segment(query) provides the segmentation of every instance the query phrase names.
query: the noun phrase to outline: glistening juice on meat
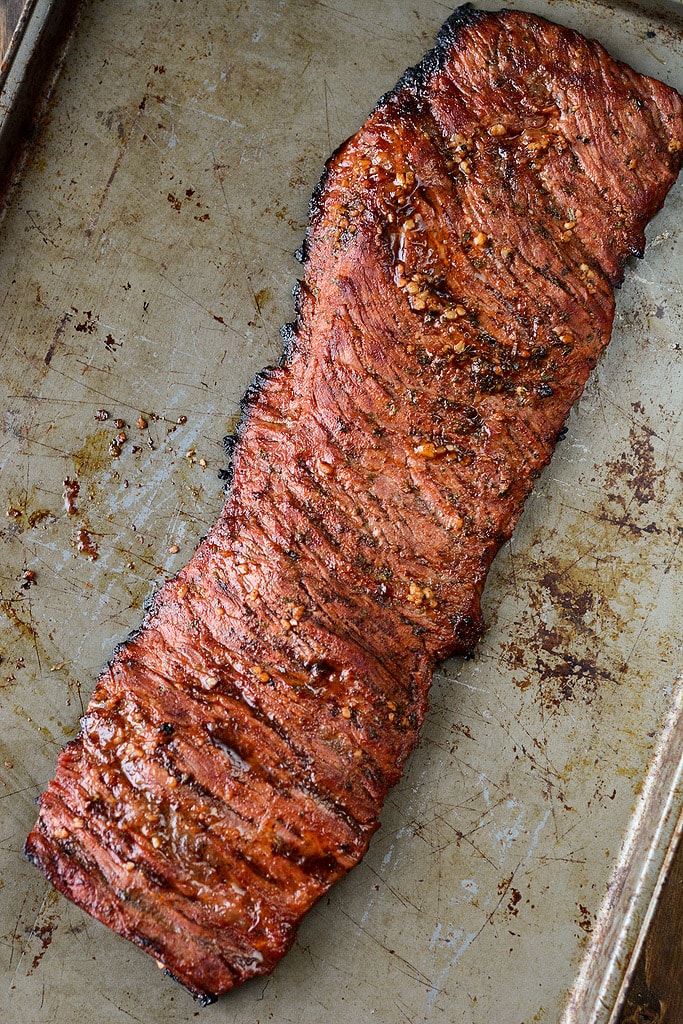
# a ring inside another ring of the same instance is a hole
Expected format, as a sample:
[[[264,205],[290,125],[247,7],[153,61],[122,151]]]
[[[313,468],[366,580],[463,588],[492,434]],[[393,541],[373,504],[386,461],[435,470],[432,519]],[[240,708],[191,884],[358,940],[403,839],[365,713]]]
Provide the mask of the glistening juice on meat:
[[[284,330],[286,352],[280,364],[261,373],[245,397],[242,422],[232,443],[231,481],[223,513],[186,568],[159,591],[140,631],[119,647],[98,682],[77,738],[62,751],[26,853],[67,897],[145,950],[204,1003],[256,974],[270,972],[292,943],[302,915],[365,854],[385,799],[417,741],[435,663],[473,647],[482,628],[480,598],[491,560],[513,529],[528,495],[611,332],[614,290],[628,257],[643,250],[645,225],[662,204],[679,170],[683,129],[681,99],[675,91],[616,62],[594,41],[524,13],[485,14],[466,7],[447,20],[432,51],[381,100],[361,130],[332,155],[312,201],[294,323]]]

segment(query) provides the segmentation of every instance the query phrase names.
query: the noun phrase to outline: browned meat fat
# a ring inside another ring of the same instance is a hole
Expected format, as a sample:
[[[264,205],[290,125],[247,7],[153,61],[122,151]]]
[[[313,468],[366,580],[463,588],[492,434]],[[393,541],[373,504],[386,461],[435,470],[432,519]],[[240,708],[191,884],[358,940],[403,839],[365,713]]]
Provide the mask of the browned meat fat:
[[[481,630],[480,596],[492,557],[511,533],[527,496],[611,331],[614,286],[629,255],[642,251],[644,226],[660,206],[678,171],[683,129],[678,93],[612,60],[598,43],[520,12],[485,14],[466,7],[447,20],[434,49],[380,102],[361,130],[333,154],[313,198],[295,323],[285,331],[286,357],[250,387],[232,457],[232,480],[223,514],[186,568],[159,592],[140,632],[120,647],[98,681],[77,739],[64,748],[25,850],[56,887],[94,916],[147,951],[203,1002],[274,966],[291,945],[303,913],[365,854],[386,795],[416,743],[435,662],[472,648]]]

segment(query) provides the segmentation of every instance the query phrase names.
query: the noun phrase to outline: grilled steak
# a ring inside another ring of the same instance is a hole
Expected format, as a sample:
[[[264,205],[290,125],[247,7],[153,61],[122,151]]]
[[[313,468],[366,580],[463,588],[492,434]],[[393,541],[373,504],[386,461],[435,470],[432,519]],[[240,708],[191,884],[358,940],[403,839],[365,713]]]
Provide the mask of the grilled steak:
[[[520,13],[483,14],[466,7],[447,20],[435,47],[380,102],[362,129],[335,152],[313,197],[294,323],[284,330],[286,356],[251,385],[232,450],[232,476],[224,512],[187,567],[158,593],[141,630],[120,647],[98,681],[78,737],[63,750],[26,852],[59,889],[94,916],[150,953],[203,1002],[272,967],[290,947],[303,913],[365,854],[387,792],[417,741],[434,664],[454,652],[469,652],[481,631],[480,596],[492,557],[512,532],[526,498],[611,331],[614,287],[629,255],[642,251],[644,225],[662,204],[679,168],[683,125],[678,93],[612,60],[597,42]]]

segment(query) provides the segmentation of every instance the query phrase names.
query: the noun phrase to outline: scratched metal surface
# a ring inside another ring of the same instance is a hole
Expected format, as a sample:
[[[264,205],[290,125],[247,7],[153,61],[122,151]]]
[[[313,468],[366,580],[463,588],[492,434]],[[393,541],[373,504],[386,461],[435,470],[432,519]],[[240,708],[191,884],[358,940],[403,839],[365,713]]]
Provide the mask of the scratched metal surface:
[[[288,319],[308,198],[328,152],[360,125],[375,101],[430,44],[449,7],[444,3],[345,0],[196,4],[98,0],[87,5],[49,113],[0,229],[0,1002],[5,1024],[165,1022],[316,1024],[330,1014],[338,1021],[530,1024],[536,1021],[589,1020],[591,998],[568,997],[579,976],[588,990],[606,968],[604,935],[622,931],[623,899],[642,917],[680,797],[673,768],[680,672],[679,529],[681,279],[681,186],[651,227],[647,258],[631,267],[620,294],[614,338],[570,420],[570,431],[533,494],[514,538],[500,554],[486,590],[487,634],[473,661],[452,660],[438,672],[421,745],[388,802],[369,856],[306,918],[294,949],[269,979],[260,979],[202,1011],[145,956],[60,898],[22,857],[22,845],[61,745],[74,734],[94,681],[116,642],[138,625],[148,595],[186,560],[221,508],[221,437],[230,429],[249,378],[279,354],[278,327]],[[539,0],[518,3],[599,37],[639,69],[674,83],[683,66],[675,9]],[[596,1019],[604,1019],[615,993],[612,977]],[[624,949],[611,964],[612,974],[625,970]]]

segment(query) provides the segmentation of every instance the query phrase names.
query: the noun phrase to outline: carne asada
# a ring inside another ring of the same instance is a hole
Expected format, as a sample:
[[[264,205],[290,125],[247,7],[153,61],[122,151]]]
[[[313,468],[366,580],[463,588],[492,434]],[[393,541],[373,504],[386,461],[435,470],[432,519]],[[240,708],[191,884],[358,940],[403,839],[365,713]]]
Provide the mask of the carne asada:
[[[483,627],[479,600],[493,556],[515,527],[527,497],[611,332],[616,286],[629,256],[643,252],[645,225],[660,207],[679,170],[683,129],[682,101],[675,91],[614,61],[598,43],[525,13],[480,13],[468,6],[450,16],[431,51],[381,100],[361,130],[333,153],[312,200],[294,323],[283,330],[286,352],[280,364],[259,374],[245,397],[243,419],[231,443],[231,476],[224,512],[185,568],[159,591],[140,631],[120,646],[98,681],[77,738],[64,749],[26,845],[27,855],[68,898],[148,952],[204,1003],[256,974],[269,973],[292,944],[301,916],[366,852],[386,795],[416,744],[435,664],[453,653],[471,651]]]

